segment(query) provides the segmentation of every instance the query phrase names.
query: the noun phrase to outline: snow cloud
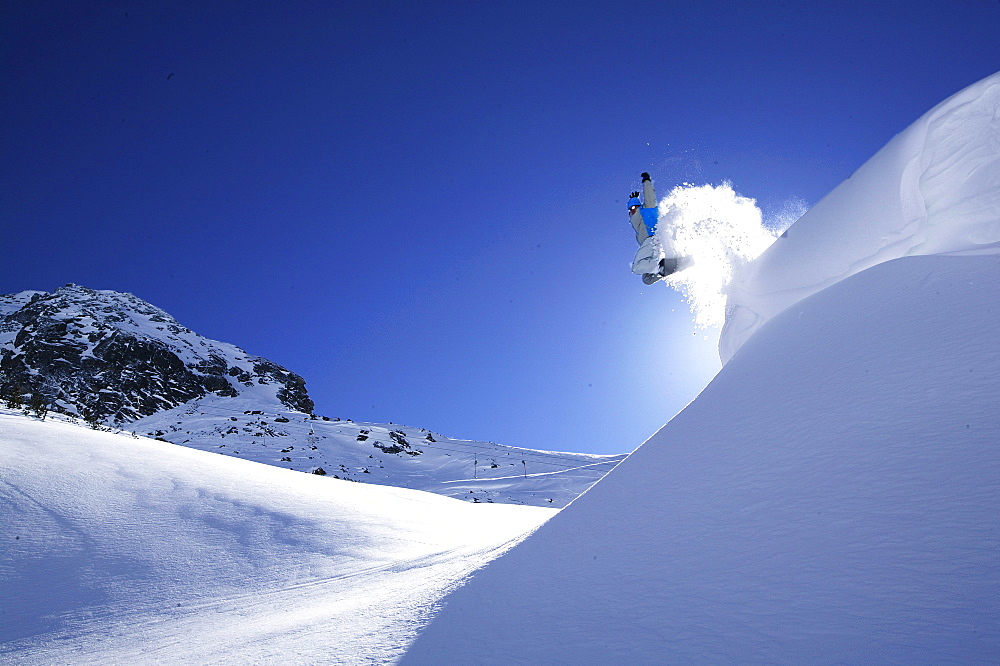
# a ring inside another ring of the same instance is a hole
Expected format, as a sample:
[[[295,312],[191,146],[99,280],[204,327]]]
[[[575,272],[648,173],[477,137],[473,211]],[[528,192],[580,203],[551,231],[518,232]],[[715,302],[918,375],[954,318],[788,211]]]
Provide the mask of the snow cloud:
[[[667,255],[687,258],[688,266],[666,279],[668,284],[683,294],[693,313],[695,325],[701,329],[724,324],[727,291],[730,285],[739,278],[745,267],[767,249],[781,233],[805,211],[805,202],[797,199],[786,202],[774,216],[766,220],[755,200],[738,194],[727,181],[719,185],[696,185],[685,183],[675,188],[660,200],[657,236]]]

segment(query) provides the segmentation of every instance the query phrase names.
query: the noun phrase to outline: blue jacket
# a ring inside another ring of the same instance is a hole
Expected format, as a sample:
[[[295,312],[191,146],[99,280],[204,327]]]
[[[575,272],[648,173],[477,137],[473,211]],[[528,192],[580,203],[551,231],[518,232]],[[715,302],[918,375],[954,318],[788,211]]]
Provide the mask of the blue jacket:
[[[649,236],[654,236],[658,220],[658,208],[639,208]]]
[[[646,228],[648,236],[654,236],[658,220],[658,208],[654,207],[647,208],[641,207],[641,203],[639,199],[634,197],[629,199],[627,206],[629,210],[634,206],[640,206],[639,211],[641,213],[644,225]]]
[[[636,241],[642,246],[651,237],[655,235],[658,221],[658,209],[656,192],[652,182],[647,173],[643,173],[642,190],[642,206],[634,213],[630,212],[630,222],[636,234]],[[631,212],[632,207],[640,205],[638,192],[634,192],[628,203]]]

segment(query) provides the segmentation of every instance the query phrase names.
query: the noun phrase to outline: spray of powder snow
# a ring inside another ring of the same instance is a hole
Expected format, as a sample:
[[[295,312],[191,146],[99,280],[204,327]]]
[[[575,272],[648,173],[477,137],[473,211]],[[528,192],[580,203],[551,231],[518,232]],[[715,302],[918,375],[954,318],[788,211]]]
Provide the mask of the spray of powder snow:
[[[748,264],[759,256],[798,215],[784,210],[769,224],[765,224],[764,217],[755,200],[736,193],[729,182],[717,186],[684,184],[675,188],[659,201],[659,219],[656,235],[667,256],[687,257],[687,267],[667,278],[667,284],[681,292],[690,306],[697,328],[721,326],[725,319],[726,294],[729,286],[739,279]],[[805,202],[796,202],[794,206],[800,215]]]

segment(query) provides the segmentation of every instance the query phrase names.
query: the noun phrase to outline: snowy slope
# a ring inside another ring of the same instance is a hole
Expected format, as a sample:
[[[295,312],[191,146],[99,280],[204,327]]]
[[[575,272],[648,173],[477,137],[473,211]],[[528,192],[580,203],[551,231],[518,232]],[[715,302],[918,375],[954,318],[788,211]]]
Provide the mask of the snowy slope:
[[[932,109],[896,137],[845,181],[805,214],[753,263],[749,275],[730,286],[726,321],[720,342],[720,355],[725,363],[765,321],[802,299],[878,263],[905,256],[953,253],[998,252],[1000,243],[1000,72],[964,89]]]
[[[15,294],[0,295],[0,316],[5,316],[15,312],[31,302],[32,298],[48,295],[46,292],[29,290]]]
[[[500,505],[476,505],[418,491],[337,481],[125,435],[99,432],[51,419],[43,422],[7,411],[0,414],[0,663],[355,663],[389,661],[401,651],[446,589],[555,513],[553,509]]]
[[[624,459],[625,455],[600,455],[539,451],[480,441],[457,440],[419,428],[389,424],[375,424],[317,417],[285,409],[280,405],[252,399],[209,396],[128,424],[129,429],[193,448],[307,472],[319,471],[334,478],[424,490],[473,502],[494,502],[562,508]]]
[[[482,570],[468,584],[447,597],[444,608],[410,649],[402,663],[518,663],[995,663],[1000,660],[1000,276],[997,124],[1000,108],[996,76],[946,101],[903,133],[763,254],[742,291],[734,295],[723,345],[733,357],[696,400],[602,480],[517,547]],[[902,207],[900,195],[919,195],[921,208]]]

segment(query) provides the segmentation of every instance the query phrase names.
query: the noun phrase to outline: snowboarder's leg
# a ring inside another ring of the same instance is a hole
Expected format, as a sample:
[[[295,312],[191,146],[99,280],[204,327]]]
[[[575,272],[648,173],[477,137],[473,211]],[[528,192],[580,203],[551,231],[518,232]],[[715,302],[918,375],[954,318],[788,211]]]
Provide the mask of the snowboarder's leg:
[[[658,273],[661,256],[661,251],[654,237],[648,237],[639,248],[635,256],[632,267],[632,272],[638,275],[653,274]]]

